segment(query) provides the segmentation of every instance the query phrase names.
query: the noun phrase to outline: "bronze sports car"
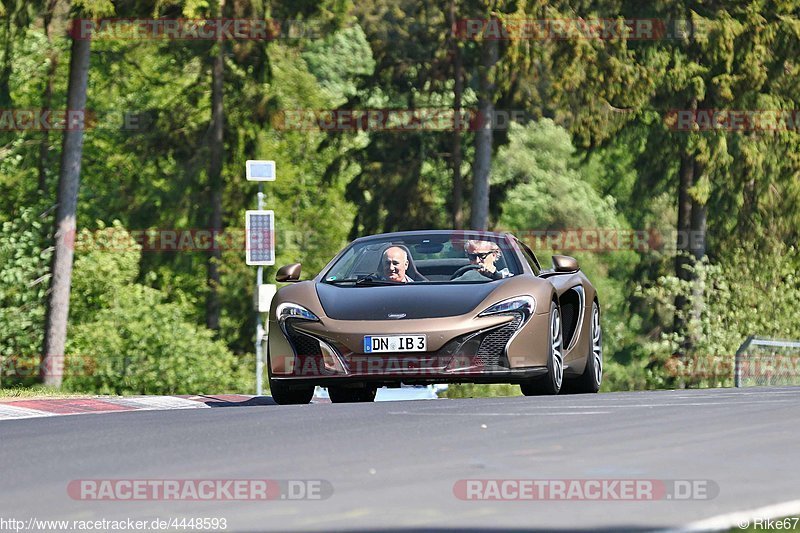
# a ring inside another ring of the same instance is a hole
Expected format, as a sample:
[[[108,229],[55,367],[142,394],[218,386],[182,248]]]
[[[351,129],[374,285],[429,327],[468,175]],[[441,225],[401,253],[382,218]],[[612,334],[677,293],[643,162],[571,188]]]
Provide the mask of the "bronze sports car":
[[[356,402],[373,401],[377,387],[435,383],[517,383],[525,395],[599,391],[602,377],[602,340],[597,292],[572,257],[553,255],[553,269],[543,269],[532,251],[510,233],[437,230],[400,232],[358,238],[338,254],[313,280],[299,281],[301,264],[286,265],[278,270],[276,281],[286,283],[274,296],[269,316],[268,369],[271,394],[278,404],[309,403],[316,385],[327,387],[332,402]]]

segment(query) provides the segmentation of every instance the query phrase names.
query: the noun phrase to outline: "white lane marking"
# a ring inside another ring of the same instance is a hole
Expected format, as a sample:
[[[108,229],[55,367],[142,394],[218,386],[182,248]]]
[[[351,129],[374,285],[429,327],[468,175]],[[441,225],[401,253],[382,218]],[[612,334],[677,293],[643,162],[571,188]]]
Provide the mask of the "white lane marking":
[[[565,412],[561,413],[555,412],[539,413],[535,412],[525,413],[451,413],[416,412],[404,411],[391,411],[386,414],[395,415],[437,416],[487,416],[561,416],[578,415],[601,414],[610,414],[610,411],[595,411]]]
[[[0,403],[0,419],[18,419],[39,417],[54,416],[57,414],[23,407],[16,407],[9,403]]]
[[[797,403],[800,399],[796,400],[789,399],[777,400],[751,400],[745,401],[699,401],[693,402],[671,403],[666,402],[662,403],[650,404],[602,404],[603,407],[670,407],[693,406],[720,405],[746,405],[750,406],[755,405],[777,403]]]
[[[791,394],[795,396],[800,396],[800,390],[762,390],[760,391],[713,391],[706,394],[693,394],[692,397],[696,398],[705,396],[709,398],[722,396],[726,398],[736,396],[777,396],[781,394]]]
[[[800,500],[789,501],[744,511],[738,511],[719,515],[693,522],[677,528],[661,530],[661,533],[705,531],[719,531],[734,528],[745,529],[753,524],[755,519],[776,519],[800,514]]]
[[[607,402],[599,402],[593,405],[569,405],[551,404],[547,405],[543,404],[529,404],[532,409],[595,409],[599,408],[606,409],[649,407],[671,407],[719,405],[729,406],[730,405],[745,405],[750,406],[769,403],[797,403],[792,400],[765,400],[763,401],[757,401],[735,402],[731,401],[711,402],[656,403],[652,404],[611,404]],[[445,410],[444,406],[438,406],[424,409],[427,410]],[[494,403],[490,404],[486,403],[485,406],[508,406],[509,404]]]
[[[104,398],[103,400],[116,405],[131,407],[140,410],[182,409],[201,408],[210,408],[205,403],[177,397],[137,397],[115,398]]]

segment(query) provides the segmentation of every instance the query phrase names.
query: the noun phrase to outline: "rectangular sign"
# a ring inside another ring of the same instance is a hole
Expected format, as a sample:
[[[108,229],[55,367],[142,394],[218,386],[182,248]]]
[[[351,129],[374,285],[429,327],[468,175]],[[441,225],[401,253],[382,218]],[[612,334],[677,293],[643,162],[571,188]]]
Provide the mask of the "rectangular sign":
[[[246,160],[246,179],[249,181],[274,181],[276,178],[276,168],[275,161],[267,160]]]
[[[275,265],[275,229],[274,212],[271,210],[247,210],[246,215],[246,265]]]

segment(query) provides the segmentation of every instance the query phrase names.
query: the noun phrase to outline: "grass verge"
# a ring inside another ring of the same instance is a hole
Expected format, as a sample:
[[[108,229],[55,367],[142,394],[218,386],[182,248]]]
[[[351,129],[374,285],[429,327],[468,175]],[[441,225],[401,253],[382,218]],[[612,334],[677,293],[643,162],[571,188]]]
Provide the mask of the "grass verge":
[[[13,401],[14,399],[53,398],[63,398],[84,397],[88,396],[84,394],[68,393],[52,388],[38,385],[30,387],[20,387],[0,388],[0,401]]]

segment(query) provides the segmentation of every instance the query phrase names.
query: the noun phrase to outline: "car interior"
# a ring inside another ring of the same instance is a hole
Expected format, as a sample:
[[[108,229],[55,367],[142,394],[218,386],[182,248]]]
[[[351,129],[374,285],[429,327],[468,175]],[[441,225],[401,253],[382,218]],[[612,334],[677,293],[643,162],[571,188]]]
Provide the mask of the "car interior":
[[[440,243],[437,248],[430,244],[419,244],[408,246],[401,243],[382,243],[378,245],[371,245],[365,246],[352,266],[352,276],[357,277],[380,273],[383,253],[388,247],[397,246],[406,250],[409,260],[407,275],[415,281],[449,281],[454,273],[460,268],[470,264],[469,259],[463,256],[463,252],[451,250],[450,254],[459,253],[462,257],[441,257],[443,248]],[[502,256],[494,264],[499,270],[507,267],[506,259]],[[426,258],[425,256],[435,256]]]

